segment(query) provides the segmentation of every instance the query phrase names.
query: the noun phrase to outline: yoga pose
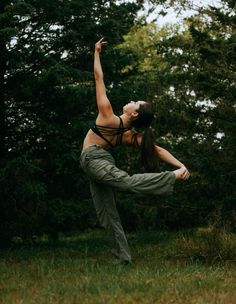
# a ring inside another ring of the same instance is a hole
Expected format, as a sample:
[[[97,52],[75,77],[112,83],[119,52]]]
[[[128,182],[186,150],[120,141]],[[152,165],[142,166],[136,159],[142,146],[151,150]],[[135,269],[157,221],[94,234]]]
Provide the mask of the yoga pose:
[[[186,167],[171,154],[166,150],[154,144],[154,137],[150,126],[154,116],[152,110],[152,105],[145,101],[129,102],[124,106],[122,115],[118,116],[114,114],[111,104],[107,96],[100,59],[100,53],[102,48],[106,41],[102,38],[95,44],[94,61],[94,73],[96,88],[96,96],[98,111],[98,115],[94,127],[89,130],[84,140],[83,147],[80,160],[81,166],[90,179],[90,188],[97,215],[100,223],[106,230],[112,243],[112,253],[123,263],[131,263],[131,257],[127,241],[116,207],[116,203],[114,191],[127,191],[133,193],[137,193],[163,195],[170,195],[173,190],[173,186],[176,180],[184,180],[189,177],[189,173]],[[126,172],[116,167],[114,159],[108,150],[119,145],[132,145],[140,149],[142,162],[148,173],[130,175]],[[179,169],[156,173],[157,157]],[[143,132],[137,132],[135,128],[143,128]]]

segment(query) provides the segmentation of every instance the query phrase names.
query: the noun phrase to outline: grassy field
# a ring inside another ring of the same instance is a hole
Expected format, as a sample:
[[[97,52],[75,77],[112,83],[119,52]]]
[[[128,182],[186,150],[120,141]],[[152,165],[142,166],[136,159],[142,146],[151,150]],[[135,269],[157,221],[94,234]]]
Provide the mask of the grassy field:
[[[45,240],[33,245],[27,244],[16,245],[11,248],[1,250],[0,257],[0,303],[8,304],[21,303],[43,303],[47,304],[54,303],[126,303],[178,303],[185,304],[197,303],[201,304],[210,303],[225,304],[236,303],[236,265],[234,260],[235,254],[235,236],[222,238],[228,242],[225,246],[232,246],[226,250],[221,243],[222,237],[208,237],[208,242],[205,234],[200,234],[158,232],[140,233],[128,235],[133,257],[133,264],[127,266],[115,265],[113,257],[109,254],[103,232],[99,231],[94,231],[73,237],[63,237],[54,244]],[[207,248],[209,244],[216,247],[214,251]]]

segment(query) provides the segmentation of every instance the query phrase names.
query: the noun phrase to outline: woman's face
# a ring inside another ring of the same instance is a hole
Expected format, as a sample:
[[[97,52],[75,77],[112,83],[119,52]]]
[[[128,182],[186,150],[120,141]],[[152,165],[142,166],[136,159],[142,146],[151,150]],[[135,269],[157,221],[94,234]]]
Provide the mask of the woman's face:
[[[137,113],[137,111],[139,108],[141,104],[145,103],[145,101],[140,101],[134,102],[136,101],[131,101],[123,107],[123,113],[129,114],[130,115],[134,113]]]

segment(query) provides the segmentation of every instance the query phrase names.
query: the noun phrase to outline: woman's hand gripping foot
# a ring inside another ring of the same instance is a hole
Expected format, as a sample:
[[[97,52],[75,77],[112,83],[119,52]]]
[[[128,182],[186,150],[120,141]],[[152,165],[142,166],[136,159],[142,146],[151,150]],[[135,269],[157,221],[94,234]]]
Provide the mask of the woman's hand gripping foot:
[[[184,166],[183,166],[178,169],[174,171],[177,180],[185,180],[189,178],[190,174],[186,167]]]

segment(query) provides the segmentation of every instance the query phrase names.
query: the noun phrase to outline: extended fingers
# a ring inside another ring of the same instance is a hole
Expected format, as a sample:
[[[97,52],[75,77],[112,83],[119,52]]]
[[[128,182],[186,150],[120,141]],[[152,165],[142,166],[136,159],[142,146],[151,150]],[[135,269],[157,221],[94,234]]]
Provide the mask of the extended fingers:
[[[185,180],[189,178],[190,174],[187,168],[183,165],[180,169],[181,169],[181,175],[180,173],[181,179]]]
[[[186,167],[184,166],[180,168],[180,179],[185,180],[189,178],[190,174]]]
[[[185,180],[189,178],[190,174],[188,170],[186,169],[187,170],[183,173],[182,178]]]
[[[108,42],[106,41],[104,41],[104,37],[103,37],[97,42],[96,42],[95,46],[95,50],[100,53],[102,49],[102,46]]]
[[[106,38],[102,37],[97,43],[102,44],[102,45],[107,43],[108,42],[103,40]]]

